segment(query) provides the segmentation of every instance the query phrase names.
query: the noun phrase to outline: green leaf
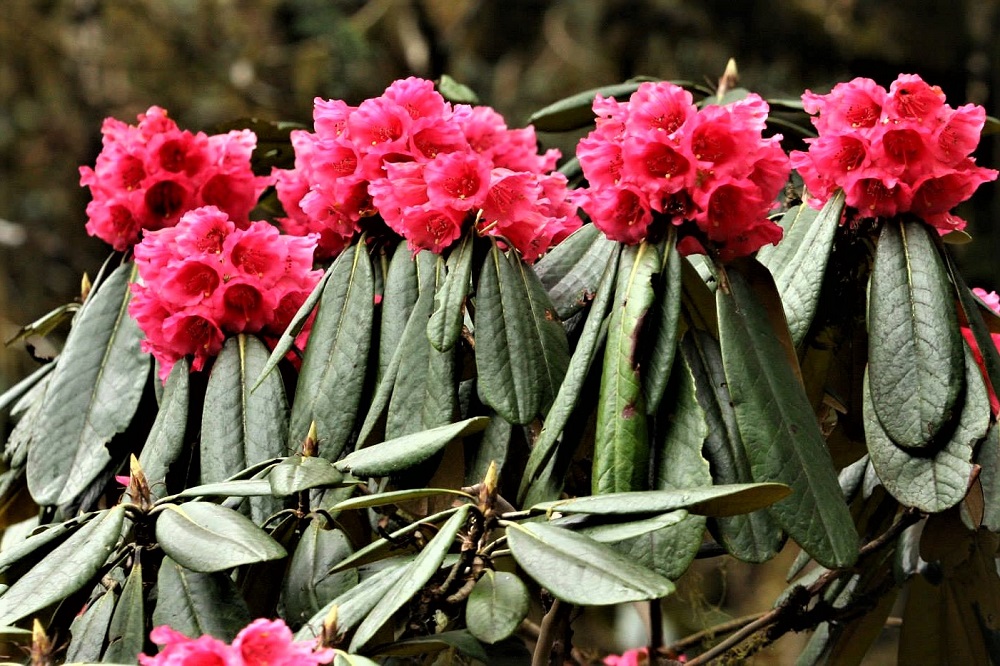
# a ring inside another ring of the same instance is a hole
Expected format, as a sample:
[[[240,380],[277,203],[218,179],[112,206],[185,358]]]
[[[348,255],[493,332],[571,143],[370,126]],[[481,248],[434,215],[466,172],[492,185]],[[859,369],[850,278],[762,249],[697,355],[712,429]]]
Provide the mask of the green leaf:
[[[792,495],[771,507],[772,514],[791,537],[821,564],[828,567],[850,566],[858,557],[859,539],[847,506],[843,499],[830,455],[795,367],[790,364],[786,348],[778,336],[788,339],[787,331],[776,330],[767,312],[750,289],[747,278],[731,268],[728,272],[728,291],[718,291],[718,313],[724,369],[742,440],[747,448],[755,480],[785,483],[792,488]],[[755,282],[763,289],[766,281],[758,271]]]
[[[283,617],[294,626],[306,621],[315,614],[326,604],[359,583],[357,570],[349,570],[330,576],[325,575],[330,568],[354,552],[345,534],[339,529],[325,529],[319,520],[313,520],[306,527],[294,552],[282,585],[282,605],[284,609]]]
[[[538,132],[561,132],[582,129],[594,123],[595,118],[592,108],[596,96],[613,97],[617,100],[624,102],[637,90],[642,81],[637,79],[626,82],[587,90],[558,101],[535,112],[528,118],[528,123],[533,125]]]
[[[981,466],[980,480],[983,488],[984,506],[983,526],[993,532],[1000,532],[1000,428],[994,424],[989,430],[986,438],[979,448],[976,463]]]
[[[258,339],[241,334],[227,340],[211,371],[205,393],[200,444],[200,483],[212,483],[222,481],[255,464],[286,454],[288,407],[280,374],[273,373],[265,377],[258,388],[251,392],[250,382],[261,373],[267,358],[267,350]],[[264,522],[279,506],[266,492],[267,499],[251,500],[252,516],[256,522]]]
[[[252,620],[248,609],[231,578],[223,573],[199,573],[183,567],[169,557],[164,557],[159,569],[157,581],[157,602],[152,614],[153,626],[167,625],[192,639],[206,634],[227,642],[232,640],[240,630]]]
[[[568,346],[563,329],[541,285],[515,252],[501,252],[495,242],[480,272],[476,302],[476,357],[479,398],[511,423],[526,424],[550,404],[563,377],[568,359]]]
[[[792,208],[784,214],[781,221],[784,231],[784,236],[778,245],[762,247],[756,258],[771,271],[781,298],[793,343],[796,347],[803,341],[815,315],[827,264],[845,204],[845,197],[842,190],[838,190],[824,205],[820,212],[805,204]]]
[[[517,629],[528,614],[530,607],[530,596],[527,587],[516,575],[506,572],[497,572],[488,569],[476,583],[468,598],[465,613],[466,624],[471,634],[481,641],[492,644],[511,636]]]
[[[984,316],[995,315],[972,293],[950,255],[946,253],[946,257],[949,273],[955,289],[959,303],[982,359],[984,370],[990,386],[1000,386],[1000,354],[991,336],[991,332],[984,321]]]
[[[904,447],[921,448],[931,445],[939,431],[955,414],[955,405],[963,387],[962,341],[947,273],[927,225],[914,221],[886,222],[879,239],[870,282],[868,307],[870,384],[873,405],[885,431],[894,442]]]
[[[150,495],[154,501],[167,494],[166,478],[171,466],[177,461],[183,452],[187,424],[190,395],[190,369],[188,359],[182,358],[176,362],[168,378],[155,420],[139,457],[140,466],[146,476],[150,489]]]
[[[652,328],[651,345],[642,374],[643,391],[646,397],[646,406],[647,416],[656,413],[667,387],[671,374],[678,338],[682,289],[681,268],[681,257],[674,244],[675,232],[671,227],[669,239],[665,247],[661,280],[665,283],[663,293],[656,297],[649,313],[649,324]]]
[[[130,663],[142,650],[146,639],[142,569],[140,562],[137,558],[126,580],[109,625],[108,632],[109,645],[103,656],[103,661],[113,663]]]
[[[333,666],[379,666],[378,662],[373,661],[363,656],[350,654],[340,650],[336,650]],[[298,640],[307,640],[314,637],[305,637]]]
[[[469,87],[459,82],[452,77],[446,74],[442,74],[436,82],[436,87],[439,92],[448,102],[475,105],[479,104],[479,99],[475,92]]]
[[[528,523],[523,525],[509,524],[507,531],[508,543],[515,560],[525,572],[559,599],[578,605],[610,605],[661,598],[673,592],[675,587],[670,580],[634,562],[611,547],[588,537],[559,527],[538,523]]]
[[[438,570],[460,529],[464,527],[468,518],[469,508],[467,504],[455,512],[400,576],[397,581],[378,602],[358,628],[350,644],[349,651],[354,652],[367,644],[381,627],[404,605],[412,599]]]
[[[695,329],[688,332],[680,343],[683,357],[695,380],[697,398],[708,425],[708,433],[704,443],[704,455],[709,460],[714,482],[721,485],[728,484],[751,483],[753,479],[749,458],[738,429],[735,412],[725,376],[719,343],[703,331]],[[757,511],[750,513],[721,518],[716,521],[717,537],[729,553],[741,560],[751,562],[769,561],[778,551],[782,538],[782,532],[768,511]]]
[[[464,305],[471,281],[474,233],[469,229],[463,236],[459,243],[453,247],[445,264],[443,258],[438,257],[439,271],[444,273],[444,278],[439,281],[434,297],[434,310],[427,324],[427,336],[432,346],[440,352],[449,351],[461,335],[464,316]],[[444,271],[439,267],[444,264]]]
[[[172,501],[176,499],[211,496],[224,497],[253,497],[272,496],[272,489],[270,484],[267,480],[259,479],[249,479],[217,482],[193,486],[167,498]]]
[[[56,367],[57,363],[50,362],[43,365],[35,370],[29,375],[5,391],[0,396],[0,414],[11,408],[10,417],[19,417],[19,412],[15,407],[21,400],[31,393],[33,389],[41,384],[52,370]]]
[[[325,273],[293,316],[269,355],[263,369],[255,379],[251,391],[255,391],[273,371],[279,363],[292,350],[296,338],[301,332],[320,299],[325,287],[333,272],[332,265]]]
[[[71,639],[65,657],[66,662],[97,662],[103,650],[105,640],[114,610],[116,598],[114,591],[109,589],[94,601],[88,605],[85,611],[74,618],[70,626]]]
[[[62,540],[71,532],[79,527],[84,522],[78,519],[46,527],[36,533],[29,536],[23,540],[4,549],[0,554],[0,573],[4,573],[11,567],[37,551],[50,545],[57,540]]]
[[[457,352],[453,351],[441,352],[434,348],[428,338],[428,319],[432,316],[435,284],[440,284],[439,279],[445,264],[429,252],[424,251],[418,258],[418,272],[420,276],[420,295],[410,315],[416,325],[406,328],[398,349],[400,359],[387,415],[385,437],[394,438],[450,423],[458,412],[456,365]]]
[[[670,512],[630,521],[607,523],[583,527],[574,530],[602,543],[614,544],[678,525],[688,518],[690,514],[684,509]],[[552,523],[557,524],[557,520]]]
[[[245,564],[283,558],[288,554],[274,539],[248,519],[237,512],[214,504],[202,502],[189,502],[181,505],[165,505],[165,509],[157,517],[155,528],[156,539],[166,554],[182,566],[197,572],[206,573],[228,569]]]
[[[489,663],[489,657],[483,647],[476,638],[468,630],[453,630],[425,636],[419,636],[373,648],[374,652],[381,656],[414,657],[427,655],[452,649],[480,663]]]
[[[404,333],[419,295],[417,262],[404,240],[396,246],[389,264],[384,283],[379,338],[379,381],[385,381],[387,370]]]
[[[375,573],[362,578],[359,584],[340,594],[337,598],[327,604],[309,619],[296,634],[296,640],[310,640],[321,634],[324,621],[334,606],[338,608],[336,633],[343,634],[355,627],[400,579],[400,575],[415,559],[416,555],[405,555],[382,560],[377,563],[378,569]]]
[[[534,266],[535,272],[548,294],[560,318],[565,320],[583,309],[592,298],[602,280],[607,266],[616,261],[622,245],[610,240],[592,224],[586,224],[543,256]]]
[[[126,310],[130,298],[129,281],[135,266],[127,264],[116,269],[97,290],[76,318],[49,384],[41,409],[45,416],[37,422],[28,453],[27,479],[32,498],[40,505],[66,504],[77,498],[112,461],[106,445],[114,436],[127,428],[138,406],[150,368],[150,359],[139,347],[143,335]]]
[[[475,417],[466,420],[401,437],[355,451],[336,463],[337,468],[358,477],[385,476],[413,466],[429,458],[454,440],[483,430],[489,421],[488,417]]]
[[[986,434],[991,419],[988,395],[971,352],[966,349],[965,366],[967,379],[964,405],[946,444],[932,455],[916,455],[896,445],[887,432],[872,403],[873,389],[870,383],[871,375],[867,372],[864,390],[864,425],[871,463],[887,491],[904,505],[916,507],[930,513],[938,513],[955,505],[965,497],[974,468],[971,462],[974,447]]]
[[[460,509],[450,508],[411,523],[391,533],[388,538],[380,538],[359,549],[352,555],[331,568],[328,574],[332,574],[378,560],[387,553],[400,549],[400,542],[409,541],[411,535],[418,531],[425,530],[430,526],[434,526],[450,517]]]
[[[348,481],[343,474],[330,462],[323,458],[294,455],[287,458],[282,462],[271,469],[267,479],[270,484],[271,492],[277,496],[288,496],[306,490],[317,487],[341,485]]]
[[[8,624],[31,615],[37,611],[76,592],[88,584],[106,562],[121,534],[125,511],[121,504],[113,508],[95,513],[88,522],[16,581],[0,597],[0,625]]]
[[[374,280],[371,262],[363,245],[355,244],[344,251],[335,261],[329,281],[324,289],[300,372],[290,419],[289,444],[295,449],[304,442],[312,424],[316,423],[318,441],[322,443],[321,455],[331,461],[339,457],[352,434],[364,384],[374,317]]]
[[[607,314],[616,283],[621,244],[614,244],[615,252],[610,256],[586,321],[568,366],[567,372],[544,422],[543,429],[533,446],[523,474],[518,496],[521,501],[530,496],[558,494],[558,489],[553,493],[537,490],[556,485],[556,481],[550,478],[557,443],[577,404],[587,376],[601,341],[602,324]],[[536,493],[530,493],[532,488],[536,489]]]
[[[709,516],[728,516],[757,510],[771,505],[789,496],[791,491],[785,484],[764,482],[680,489],[622,492],[594,495],[542,503],[530,507],[534,511],[619,516],[658,514],[684,509],[695,514]]]
[[[478,441],[467,441],[465,448],[465,485],[470,486],[480,482],[485,478],[491,464],[495,464],[497,469],[502,471],[511,450],[511,444],[514,426],[494,412],[490,412],[490,420]]]
[[[654,302],[653,276],[660,271],[660,257],[654,246],[643,243],[625,248],[620,262],[615,299],[608,330],[599,398],[594,448],[593,490],[594,494],[638,490],[648,487],[650,444],[640,368],[640,336],[643,323]]]
[[[420,488],[383,492],[371,495],[366,495],[347,499],[340,502],[331,507],[331,511],[353,510],[402,503],[429,497],[436,497],[444,494],[448,494],[474,501],[477,499],[466,492],[452,489],[438,488]]]

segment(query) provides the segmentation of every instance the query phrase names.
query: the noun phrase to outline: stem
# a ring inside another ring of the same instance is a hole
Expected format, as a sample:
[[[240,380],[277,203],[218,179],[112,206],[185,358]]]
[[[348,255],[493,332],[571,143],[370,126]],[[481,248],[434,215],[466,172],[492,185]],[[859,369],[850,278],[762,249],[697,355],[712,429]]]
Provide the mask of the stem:
[[[706,640],[722,634],[727,634],[743,627],[761,618],[767,612],[760,612],[731,620],[697,632],[681,639],[668,646],[668,649],[676,653],[682,653],[689,647],[700,644]]]
[[[660,599],[654,599],[649,602],[650,631],[649,654],[653,655],[664,646],[663,626],[663,616],[661,603]]]
[[[687,666],[699,666],[707,663],[716,657],[721,655],[758,631],[776,622],[783,607],[778,607],[766,613],[733,634],[728,638],[717,645],[687,662]]]
[[[538,638],[532,658],[531,666],[548,666],[554,644],[560,633],[560,626],[568,615],[571,606],[563,604],[559,599],[555,599],[549,610],[544,616],[541,623]]]

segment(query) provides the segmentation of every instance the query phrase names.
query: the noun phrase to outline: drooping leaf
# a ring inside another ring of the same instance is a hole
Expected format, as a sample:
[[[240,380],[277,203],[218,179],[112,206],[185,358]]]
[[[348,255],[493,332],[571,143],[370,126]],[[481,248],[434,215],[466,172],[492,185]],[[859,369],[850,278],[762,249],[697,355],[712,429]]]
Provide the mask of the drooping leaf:
[[[725,377],[721,352],[718,342],[703,331],[695,329],[688,332],[681,342],[683,357],[695,380],[696,395],[708,425],[708,432],[704,445],[704,455],[709,461],[714,482],[721,485],[753,482],[749,458],[738,429],[735,412]],[[777,553],[782,537],[782,531],[767,510],[716,519],[717,538],[734,557],[747,562],[765,562]]]
[[[622,492],[588,496],[542,503],[530,507],[535,511],[621,516],[660,514],[681,509],[700,515],[711,516],[726,516],[750,512],[769,506],[789,496],[791,492],[788,486],[778,483],[763,482],[759,483],[723,485],[682,489]]]
[[[419,296],[417,262],[405,242],[400,242],[394,250],[386,273],[381,311],[379,343],[379,381],[383,380],[395,351],[401,340],[415,304]]]
[[[820,212],[804,203],[787,211],[782,218],[781,223],[785,233],[779,244],[762,247],[756,258],[771,271],[780,294],[793,344],[799,346],[809,329],[816,311],[826,268],[845,203],[845,196],[842,190],[838,190],[826,202]]]
[[[300,334],[308,318],[316,307],[334,268],[330,266],[293,316],[269,355],[259,375],[251,378],[253,383],[250,391],[255,391],[272,372],[281,360],[287,356],[294,346],[296,337]]]
[[[157,516],[155,528],[156,539],[165,553],[183,567],[201,573],[220,571],[245,564],[283,558],[287,553],[274,539],[248,519],[237,512],[214,504],[202,502],[190,502],[180,505],[165,505],[165,509]]]
[[[43,382],[50,372],[56,367],[57,363],[46,363],[32,372],[32,373],[3,392],[0,396],[0,413],[11,410],[10,415],[13,417],[19,417],[19,410],[14,409],[18,402]]]
[[[425,498],[439,496],[445,494],[464,498],[474,502],[476,498],[465,492],[458,490],[442,488],[418,488],[394,491],[390,491],[350,498],[337,503],[330,509],[338,511],[351,510],[402,503]]]
[[[413,522],[391,533],[386,537],[380,538],[359,549],[352,555],[343,560],[329,570],[327,574],[333,574],[354,567],[359,567],[386,557],[387,553],[400,550],[403,543],[410,543],[415,546],[410,536],[419,531],[426,537],[428,528],[435,529],[437,524],[446,520],[460,509],[453,507]]]
[[[871,374],[866,375],[864,390],[864,425],[871,463],[886,490],[904,505],[916,507],[930,513],[938,513],[955,505],[965,497],[974,468],[971,462],[975,445],[985,436],[989,425],[989,404],[988,395],[972,354],[965,348],[966,391],[961,413],[946,443],[931,455],[919,455],[901,448],[892,441],[873,405],[873,389],[870,385]]]
[[[1000,386],[1000,354],[991,336],[991,330],[983,319],[994,314],[988,308],[980,305],[981,301],[970,290],[952,258],[946,253],[948,269],[960,306],[982,359],[984,370],[990,386]]]
[[[331,461],[339,456],[351,435],[361,398],[371,342],[372,324],[374,317],[374,280],[371,263],[365,247],[356,244],[344,251],[334,262],[330,278],[323,291],[298,380],[289,426],[289,444],[294,450],[304,442],[312,423],[316,422],[317,436],[322,445],[320,454]]]
[[[455,439],[482,431],[490,420],[486,417],[474,417],[459,422],[408,435],[355,451],[336,463],[337,468],[358,477],[389,475],[412,466],[429,458]]]
[[[615,299],[608,329],[600,391],[594,447],[593,490],[594,494],[640,490],[648,487],[650,445],[645,401],[640,370],[640,339],[643,323],[654,301],[653,277],[661,268],[659,253],[654,246],[645,243],[625,249],[620,261]]]
[[[167,494],[166,478],[172,464],[177,461],[183,450],[187,425],[190,393],[190,369],[188,359],[182,358],[176,362],[167,380],[156,417],[139,458],[139,463],[145,474],[149,485],[151,498],[155,500]]]
[[[45,417],[37,422],[28,453],[27,480],[33,499],[40,505],[64,504],[75,500],[112,461],[106,445],[114,436],[127,428],[138,406],[150,367],[150,359],[139,347],[143,334],[126,310],[130,297],[129,282],[135,268],[131,263],[116,269],[97,290],[76,318],[47,389],[41,410]]]
[[[103,661],[113,663],[129,663],[142,651],[146,637],[142,569],[140,561],[136,559],[122,589],[108,628],[108,637],[109,643],[103,657]]]
[[[413,560],[396,582],[378,602],[357,629],[348,650],[353,652],[365,646],[385,623],[424,586],[437,571],[458,533],[464,526],[468,518],[469,506],[463,506],[443,525],[440,530]]]
[[[434,310],[427,323],[427,336],[432,346],[441,353],[450,350],[461,335],[464,315],[464,306],[471,280],[474,236],[470,229],[452,249],[446,262],[439,256],[438,263],[444,265],[446,273],[439,282],[434,295]]]
[[[387,438],[396,438],[452,422],[458,409],[456,351],[439,351],[433,347],[428,337],[428,321],[434,309],[435,285],[439,285],[444,263],[426,250],[419,255],[417,262],[420,285],[420,295],[412,310],[411,317],[415,324],[406,328],[398,349],[400,359],[387,414],[385,434]]]
[[[559,599],[578,605],[608,605],[661,598],[673,592],[674,586],[670,580],[633,561],[610,546],[565,529],[540,523],[512,524],[507,528],[508,543],[515,560],[525,572]]]
[[[202,497],[228,497],[232,498],[247,497],[272,497],[272,489],[270,483],[263,479],[248,479],[242,480],[224,481],[193,486],[167,498],[168,501],[185,498]]]
[[[295,626],[306,621],[328,603],[358,583],[358,572],[353,569],[329,576],[325,575],[331,567],[351,554],[353,550],[347,537],[339,528],[325,529],[320,521],[313,520],[306,527],[294,552],[282,585],[282,603],[285,619]]]
[[[612,262],[620,251],[621,244],[610,240],[593,225],[587,223],[543,256],[534,266],[535,272],[548,294],[560,318],[564,321],[585,307],[597,291],[608,264]]]
[[[566,374],[570,358],[567,337],[561,322],[544,288],[533,271],[514,253],[508,253],[508,259],[514,275],[520,281],[526,294],[533,325],[530,334],[538,340],[542,364],[537,370],[537,379],[541,388],[540,403],[543,413],[548,411]]]
[[[75,618],[70,626],[71,639],[65,657],[67,662],[97,662],[104,648],[104,644],[115,606],[116,598],[115,592],[109,589],[87,606],[86,610]]]
[[[511,442],[514,432],[514,426],[493,411],[490,415],[490,420],[478,441],[467,441],[465,451],[465,485],[469,486],[482,481],[488,471],[491,464],[495,464],[497,469],[502,470],[509,454],[511,449]]]
[[[821,564],[830,567],[850,566],[858,556],[859,538],[847,506],[843,499],[830,455],[795,367],[790,364],[787,348],[777,336],[788,338],[787,330],[777,329],[740,272],[732,269],[727,272],[728,292],[720,289],[717,300],[723,365],[741,436],[748,453],[754,478],[759,481],[775,481],[791,486],[793,493],[769,509],[784,530]],[[762,289],[765,279],[758,275],[754,282]]]
[[[482,645],[468,630],[452,630],[426,636],[418,636],[373,648],[377,654],[386,656],[409,657],[432,654],[452,649],[461,654],[481,663],[486,663],[489,658]]]
[[[7,547],[0,553],[0,573],[6,572],[9,568],[41,549],[48,547],[56,541],[67,538],[70,533],[80,527],[83,521],[77,519],[47,527],[17,543]]]
[[[554,389],[549,383],[541,342],[534,328],[531,305],[518,269],[511,262],[521,263],[515,252],[505,253],[494,243],[482,266],[477,286],[475,325],[477,385],[480,400],[494,409],[508,421],[517,424],[529,423],[540,412],[546,391]]]
[[[157,601],[152,614],[153,626],[159,626],[165,624],[191,638],[196,638],[202,635],[210,635],[227,642],[231,641],[252,619],[246,605],[231,578],[223,573],[199,573],[183,567],[169,557],[164,557],[160,566],[157,581]]]
[[[976,463],[981,466],[980,480],[983,488],[984,506],[983,526],[994,532],[1000,532],[1000,429],[994,424],[990,429],[977,454]]]
[[[527,496],[550,495],[546,492],[529,493],[533,486],[549,487],[556,485],[556,481],[546,478],[558,441],[576,406],[601,339],[602,325],[611,304],[618,273],[618,262],[622,246],[616,243],[606,266],[586,321],[569,364],[565,377],[546,417],[542,431],[533,446],[523,475],[518,495],[522,502]]]
[[[78,591],[89,583],[108,559],[121,534],[125,511],[121,504],[113,508],[95,513],[91,519],[64,542],[17,580],[0,597],[0,626],[31,616],[35,612]]]
[[[956,402],[962,390],[964,369],[962,344],[948,276],[928,226],[918,221],[886,222],[879,238],[870,282],[868,307],[870,384],[873,407],[886,432],[895,443],[908,448],[923,448],[931,445],[939,431],[957,414]]]
[[[648,415],[654,414],[659,407],[670,378],[678,341],[681,302],[682,298],[681,257],[674,244],[675,234],[672,229],[664,250],[663,266],[659,280],[663,290],[655,300],[650,311],[648,324],[652,329],[653,334],[649,336],[651,348],[648,354],[642,375],[643,391],[646,397],[646,410]]]
[[[202,483],[220,482],[259,462],[284,455],[288,439],[288,407],[280,374],[272,373],[263,378],[256,390],[251,391],[251,383],[262,371],[267,358],[267,350],[257,338],[242,334],[228,339],[212,368],[205,393],[200,442],[200,470]],[[250,501],[254,521],[263,522],[281,506],[272,497]]]
[[[314,639],[321,634],[323,623],[334,606],[338,609],[336,632],[341,635],[352,629],[367,616],[382,597],[399,581],[400,575],[415,559],[416,555],[405,555],[388,558],[377,563],[378,568],[375,572],[362,576],[359,584],[349,589],[328,603],[303,625],[296,635],[296,640],[307,640]]]
[[[477,582],[469,595],[465,611],[465,622],[472,635],[484,642],[492,644],[511,636],[525,618],[530,610],[530,597],[526,585],[515,575],[511,573],[487,570]]]
[[[295,455],[289,457],[271,469],[267,477],[272,493],[277,496],[289,496],[298,492],[318,487],[339,485],[345,482],[345,475],[337,469],[334,464],[323,458]]]

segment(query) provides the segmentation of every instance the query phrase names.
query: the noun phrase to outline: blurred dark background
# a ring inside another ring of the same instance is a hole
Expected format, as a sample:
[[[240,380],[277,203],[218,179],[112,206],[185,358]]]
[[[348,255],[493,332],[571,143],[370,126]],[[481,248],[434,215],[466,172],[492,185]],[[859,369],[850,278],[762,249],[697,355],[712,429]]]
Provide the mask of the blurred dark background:
[[[798,97],[805,88],[825,93],[835,82],[866,75],[887,86],[899,72],[916,73],[944,89],[952,106],[975,101],[1000,116],[999,0],[591,0],[14,0],[0,0],[0,337],[9,338],[20,325],[77,296],[82,272],[95,273],[109,248],[84,234],[86,192],[78,186],[78,165],[92,164],[100,148],[100,123],[108,115],[134,123],[136,114],[155,104],[165,107],[184,129],[212,131],[214,126],[242,117],[310,122],[313,97],[343,98],[353,103],[379,93],[395,78],[412,75],[434,78],[445,72],[474,88],[484,102],[503,112],[512,126],[522,126],[532,111],[571,93],[638,75],[714,82],[731,56],[737,59],[743,85],[767,96]],[[987,184],[963,210],[975,242],[957,251],[969,283],[992,289],[1000,287],[994,259],[1000,252],[1000,235],[992,229],[1000,207],[995,184]],[[0,391],[30,369],[33,363],[20,344],[0,350]],[[977,153],[980,164],[995,167],[1000,162],[997,139],[989,137]],[[769,589],[758,604],[774,598]]]

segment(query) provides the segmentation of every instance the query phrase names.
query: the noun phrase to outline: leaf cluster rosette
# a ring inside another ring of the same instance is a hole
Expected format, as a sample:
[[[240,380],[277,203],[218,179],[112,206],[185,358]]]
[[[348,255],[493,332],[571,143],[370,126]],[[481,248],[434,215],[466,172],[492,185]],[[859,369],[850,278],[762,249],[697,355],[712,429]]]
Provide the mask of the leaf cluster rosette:
[[[106,119],[102,127],[103,147],[93,168],[86,166],[80,168],[80,184],[90,189],[92,200],[87,207],[88,221],[86,227],[89,234],[100,238],[119,251],[124,251],[139,241],[142,231],[174,226],[186,211],[211,204],[226,212],[239,227],[244,228],[249,224],[249,215],[271,178],[254,176],[251,167],[251,155],[256,145],[256,136],[251,130],[234,130],[218,136],[181,130],[162,108],[154,106],[138,116],[138,124],[134,126],[113,118]]]

